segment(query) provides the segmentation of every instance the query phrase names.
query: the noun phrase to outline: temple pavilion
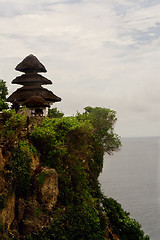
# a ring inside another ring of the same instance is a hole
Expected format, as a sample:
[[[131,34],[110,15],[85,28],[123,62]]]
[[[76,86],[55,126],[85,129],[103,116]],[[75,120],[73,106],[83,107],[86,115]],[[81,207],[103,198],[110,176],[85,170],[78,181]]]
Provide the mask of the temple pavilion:
[[[30,117],[31,116],[46,116],[47,112],[47,108],[49,108],[53,103],[61,101],[61,98],[57,96],[51,91],[47,90],[47,89],[42,87],[42,85],[52,84],[51,80],[49,80],[43,76],[37,73],[42,72],[44,73],[48,71],[46,69],[44,66],[34,55],[31,54],[28,56],[21,62],[16,66],[15,70],[25,73],[20,76],[16,77],[12,82],[12,84],[18,84],[23,86],[14,92],[7,98],[7,102],[11,102],[12,104],[12,108],[18,109],[18,108],[22,106],[26,106],[29,110]]]

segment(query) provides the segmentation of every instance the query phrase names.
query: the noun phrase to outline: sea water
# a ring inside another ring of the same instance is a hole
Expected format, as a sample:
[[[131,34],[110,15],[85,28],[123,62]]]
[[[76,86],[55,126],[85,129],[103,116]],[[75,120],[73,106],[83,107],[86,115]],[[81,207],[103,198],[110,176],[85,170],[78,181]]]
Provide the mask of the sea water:
[[[120,150],[116,152],[111,156],[105,155],[104,162],[104,166],[103,171],[99,178],[104,192],[107,197],[111,197],[117,200],[122,206],[124,210],[130,212],[131,217],[136,219],[141,225],[144,232],[150,236],[151,240],[160,240],[160,137],[147,137],[145,138],[126,138],[122,139],[122,146]]]

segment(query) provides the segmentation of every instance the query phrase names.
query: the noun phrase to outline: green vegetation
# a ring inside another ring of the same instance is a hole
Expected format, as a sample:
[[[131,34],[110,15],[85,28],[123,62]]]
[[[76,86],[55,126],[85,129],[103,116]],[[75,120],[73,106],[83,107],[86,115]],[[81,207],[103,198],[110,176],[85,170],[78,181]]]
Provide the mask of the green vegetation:
[[[2,131],[2,137],[4,144],[7,149],[11,149],[15,144],[17,142],[19,138],[21,138],[22,131],[24,128],[25,127],[27,118],[26,118],[25,114],[20,114],[15,112],[15,110],[3,110],[3,114],[4,124]]]
[[[89,159],[90,182],[92,186],[92,188],[95,193],[95,197],[97,197],[99,190],[100,196],[101,194],[101,190],[99,189],[99,185],[98,178],[100,173],[101,173],[103,166],[103,158],[105,153],[111,154],[115,151],[118,150],[121,145],[121,143],[120,139],[118,135],[114,133],[114,125],[117,119],[116,116],[116,112],[112,110],[104,108],[98,107],[94,108],[90,107],[86,107],[84,113],[82,114],[77,113],[77,118],[80,122],[88,120],[92,126],[93,130],[92,137],[92,141],[90,141],[92,145],[92,149],[93,157]]]
[[[60,118],[64,116],[64,113],[60,112],[57,108],[51,108],[53,109],[49,109],[48,113],[48,117],[51,118]]]
[[[32,151],[30,148],[28,141],[19,141],[16,147],[11,151],[11,155],[8,167],[8,170],[10,170],[12,174],[13,181],[13,185],[17,197],[22,197],[24,198],[28,196],[30,192],[31,188],[31,169],[30,165],[31,161],[31,155]]]
[[[144,232],[142,231],[141,226],[135,219],[130,218],[129,213],[124,211],[119,203],[117,203],[117,201],[111,198],[108,198],[104,197],[102,201],[102,202],[105,212],[109,218],[111,226],[113,227],[113,231],[120,236],[121,239],[126,240],[149,240],[149,238],[148,236],[144,236]]]
[[[11,177],[13,181],[13,185],[17,197],[24,197],[28,196],[30,190],[31,184],[31,176],[30,172],[31,154],[32,156],[34,147],[30,144],[29,144],[28,140],[23,139],[22,135],[23,137],[22,131],[24,128],[26,124],[26,118],[25,114],[19,114],[14,111],[16,110],[3,110],[3,116],[4,124],[1,135],[2,136],[3,144],[5,151],[6,154],[9,150],[11,154],[10,159],[7,165],[7,169],[10,173],[10,179]]]
[[[6,102],[6,95],[8,94],[8,90],[6,86],[6,82],[0,79],[0,111],[2,111],[4,109],[8,109],[8,104]]]
[[[103,196],[98,179],[103,167],[103,157],[105,153],[111,154],[113,151],[118,150],[121,144],[120,139],[114,132],[113,126],[116,121],[116,112],[108,109],[87,107],[83,114],[78,113],[75,117],[69,117],[46,119],[43,123],[41,127],[36,127],[31,134],[31,140],[33,145],[37,148],[41,155],[41,162],[45,165],[56,169],[59,175],[59,194],[57,207],[53,211],[54,220],[52,224],[39,233],[35,233],[27,238],[28,240],[39,239],[73,240],[76,239],[82,240],[86,239],[91,240],[97,240],[105,239],[107,226],[109,229],[110,223],[113,227],[113,232],[123,239],[133,240],[144,239],[150,239],[144,236],[144,232],[142,231],[140,226],[136,221],[131,219],[122,209],[117,207],[119,204],[114,200],[107,208],[108,199]],[[114,217],[115,213],[114,209],[116,209],[116,218]],[[123,236],[121,231],[124,231]]]
[[[112,234],[116,234],[121,240],[148,240],[149,236],[145,236],[138,222],[130,218],[128,213],[124,212],[120,205],[115,200],[105,197],[101,191],[98,179],[103,167],[103,157],[105,153],[111,154],[121,146],[121,142],[119,136],[114,133],[114,125],[116,121],[116,112],[112,110],[98,107],[96,108],[86,107],[84,113],[69,117],[62,117],[46,118],[40,127],[35,127],[27,141],[20,133],[26,122],[24,115],[20,116],[13,111],[6,113],[5,124],[3,131],[2,130],[4,141],[9,142],[11,155],[7,170],[11,170],[15,191],[17,197],[22,197],[26,199],[31,195],[32,182],[30,165],[31,161],[31,155],[35,152],[39,152],[40,156],[41,165],[56,169],[58,173],[59,184],[59,192],[57,204],[51,214],[52,222],[41,230],[26,237],[27,240],[63,240],[106,240],[106,231],[109,230],[112,240]],[[38,182],[43,185],[46,176],[45,172],[38,175]],[[39,214],[39,210],[36,210],[35,214]]]

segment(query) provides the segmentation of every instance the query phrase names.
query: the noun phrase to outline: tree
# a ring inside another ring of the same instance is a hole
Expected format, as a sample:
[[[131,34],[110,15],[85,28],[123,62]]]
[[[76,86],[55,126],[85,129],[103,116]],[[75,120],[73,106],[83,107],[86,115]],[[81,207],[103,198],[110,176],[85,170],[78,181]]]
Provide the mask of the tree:
[[[109,154],[110,154],[115,151],[118,150],[121,145],[121,143],[120,139],[118,135],[114,133],[114,124],[115,124],[117,120],[116,115],[116,111],[105,108],[97,107],[93,108],[89,106],[85,108],[85,112],[84,114],[90,121],[94,128],[94,134],[98,141],[102,144],[103,148],[103,151],[108,153]]]
[[[0,79],[0,97],[2,100],[6,100],[6,96],[8,93],[8,89],[6,85],[6,82]]]
[[[4,109],[8,109],[8,105],[4,100],[0,99],[0,111],[2,111]]]
[[[95,108],[89,107],[85,107],[85,112],[81,114],[79,112],[77,115],[77,119],[78,117],[79,121],[84,121],[88,120],[92,125],[94,130],[93,133],[93,143],[94,147],[93,150],[94,154],[94,158],[90,161],[90,166],[91,172],[95,174],[94,178],[95,180],[95,176],[98,177],[102,170],[103,166],[103,158],[105,153],[111,154],[115,151],[119,149],[121,145],[120,137],[115,133],[114,132],[114,125],[117,119],[116,116],[116,112],[112,110],[106,108],[96,107]]]
[[[6,82],[2,80],[0,80],[0,111],[2,111],[4,109],[8,109],[8,104],[6,102],[6,96],[8,93],[8,89],[6,85]]]
[[[64,113],[60,112],[57,108],[51,108],[53,109],[49,109],[48,113],[48,117],[51,118],[60,118],[64,116]]]

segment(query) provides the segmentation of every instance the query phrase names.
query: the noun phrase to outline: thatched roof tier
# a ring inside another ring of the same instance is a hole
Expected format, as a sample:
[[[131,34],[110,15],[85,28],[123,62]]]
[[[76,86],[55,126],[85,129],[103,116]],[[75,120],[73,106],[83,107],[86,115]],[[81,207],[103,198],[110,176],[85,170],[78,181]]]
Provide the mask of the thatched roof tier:
[[[39,86],[39,87],[30,88],[24,87],[18,89],[14,92],[7,98],[7,102],[14,102],[15,100],[21,104],[23,105],[24,102],[34,96],[39,96],[43,98],[47,103],[52,103],[56,102],[61,101],[61,98],[60,98],[52,93],[52,92],[44,88]]]
[[[34,73],[27,73],[29,74],[24,74],[15,78],[12,82],[12,84],[18,84],[23,85],[34,84],[39,83],[37,84],[43,85],[52,84],[52,81],[38,74]]]
[[[19,63],[15,69],[17,70],[25,73],[20,76],[16,77],[12,82],[14,84],[19,84],[24,86],[18,89],[14,92],[7,98],[7,102],[15,103],[15,102],[20,105],[25,105],[30,108],[34,108],[38,107],[42,108],[49,107],[52,103],[61,101],[61,98],[60,98],[50,91],[42,87],[41,85],[52,84],[52,82],[46,78],[36,73],[41,72],[47,72],[45,67],[44,66],[34,55],[31,54],[25,58],[21,63]]]
[[[24,105],[27,107],[49,107],[50,106],[42,97],[38,96],[32,96],[32,97],[25,101],[23,104]]]
[[[16,66],[15,70],[22,72],[29,73],[45,72],[47,72],[46,68],[44,66],[34,55],[31,54],[28,56],[21,62]]]

